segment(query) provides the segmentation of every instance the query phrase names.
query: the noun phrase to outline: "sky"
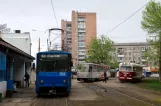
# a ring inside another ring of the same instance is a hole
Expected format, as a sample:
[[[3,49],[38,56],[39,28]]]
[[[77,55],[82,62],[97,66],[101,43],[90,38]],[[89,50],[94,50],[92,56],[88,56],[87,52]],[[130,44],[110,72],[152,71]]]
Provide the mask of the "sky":
[[[138,12],[132,17],[117,28],[109,33],[107,33],[108,31],[120,23],[141,7],[146,4],[149,0],[53,0],[53,2],[57,19],[59,29],[61,26],[61,19],[69,20],[70,22],[71,18],[71,14],[72,10],[82,12],[96,12],[97,16],[97,36],[101,35],[103,34],[108,36],[112,40],[117,43],[132,42],[145,42],[146,40],[147,34],[146,32],[142,30],[141,25],[142,16],[142,12],[144,8],[140,11]],[[23,32],[30,32],[30,36],[32,41],[32,55],[35,56],[35,55],[38,51],[38,38],[40,38],[41,44],[41,51],[45,51],[47,49],[46,42],[48,35],[49,34],[44,32],[50,28],[56,28],[57,26],[56,21],[53,10],[52,9],[51,0],[1,0],[0,7],[0,24],[4,24],[7,23],[8,28],[11,28],[11,30],[20,30]],[[53,42],[55,45],[55,43],[60,45],[61,41],[60,37]],[[52,36],[51,34],[51,40],[58,36],[58,35],[53,34]],[[58,31],[53,32],[59,34],[60,32]],[[33,29],[37,31],[35,31],[31,30]],[[158,1],[160,0],[155,0]]]

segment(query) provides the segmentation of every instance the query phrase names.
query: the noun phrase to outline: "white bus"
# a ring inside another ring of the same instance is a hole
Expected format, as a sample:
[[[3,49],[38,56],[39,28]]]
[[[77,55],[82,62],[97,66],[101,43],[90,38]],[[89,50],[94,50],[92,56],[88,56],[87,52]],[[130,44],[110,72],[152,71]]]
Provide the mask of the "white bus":
[[[110,66],[106,65],[99,64],[89,63],[83,63],[81,64],[83,67],[83,69],[77,73],[77,80],[80,81],[93,81],[100,80],[104,79],[104,71],[107,70],[106,72],[107,76],[107,80],[110,76]]]
[[[144,78],[143,69],[143,65],[133,63],[125,64],[127,63],[122,64],[124,63],[120,63],[119,66],[119,74],[118,79],[119,77],[120,82],[129,81],[137,81],[135,80],[140,81]]]

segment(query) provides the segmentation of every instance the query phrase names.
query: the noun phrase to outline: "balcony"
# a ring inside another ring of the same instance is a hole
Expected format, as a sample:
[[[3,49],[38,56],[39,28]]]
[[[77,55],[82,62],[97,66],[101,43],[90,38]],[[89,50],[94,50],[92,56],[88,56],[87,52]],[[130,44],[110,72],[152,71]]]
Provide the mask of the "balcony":
[[[143,52],[147,51],[145,49],[141,49],[142,53]]]
[[[84,61],[79,61],[79,63],[87,63]]]
[[[66,29],[67,31],[71,31],[72,30],[71,26],[70,29],[68,26]]]
[[[85,20],[85,18],[78,18],[78,22],[84,22]]]
[[[78,29],[78,32],[86,32],[85,29]]]
[[[78,52],[78,55],[85,55],[85,51],[84,53],[80,52]]]
[[[124,55],[119,55],[116,57],[124,57]]]
[[[124,60],[118,60],[118,62],[124,62]]]
[[[85,29],[86,28],[85,25],[79,24],[78,25],[78,30],[81,29]]]
[[[141,59],[142,62],[146,62],[148,60],[144,59]]]

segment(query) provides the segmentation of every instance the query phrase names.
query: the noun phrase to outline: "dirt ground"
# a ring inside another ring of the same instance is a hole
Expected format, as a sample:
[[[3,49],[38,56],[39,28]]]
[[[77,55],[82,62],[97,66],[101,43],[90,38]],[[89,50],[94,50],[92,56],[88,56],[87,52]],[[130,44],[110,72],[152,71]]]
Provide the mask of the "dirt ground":
[[[161,104],[161,92],[151,90],[147,89],[145,89],[137,87],[135,83],[126,82],[124,83],[120,83],[118,79],[116,78],[110,78],[107,82],[107,83],[100,82],[96,82],[94,83],[111,89],[112,89],[116,91],[133,97],[141,100],[151,102],[149,103]]]
[[[99,98],[100,97],[96,94],[97,93],[93,91],[84,86],[76,80],[73,80],[72,84],[73,84],[69,98],[69,100],[95,100]]]
[[[7,98],[3,100],[3,103],[0,103],[0,106],[154,106],[145,102],[149,102],[154,104],[154,102],[158,104],[155,106],[158,106],[161,95],[152,91],[146,90],[139,88],[132,84],[128,83],[121,83],[115,78],[111,78],[105,83],[101,82],[103,81],[91,83],[82,83],[78,82],[75,78],[72,82],[72,87],[70,95],[68,97],[58,96],[48,96],[37,98],[36,95],[35,90],[35,86],[33,85],[29,88],[25,88],[17,90],[20,92],[14,94],[12,98]],[[135,99],[136,98],[143,101],[139,101]],[[128,97],[130,96],[134,97],[134,98]]]
[[[77,106],[81,105],[82,106],[81,104],[85,102],[79,102],[81,101],[85,101],[90,104],[89,101],[96,100],[104,100],[97,93],[84,86],[80,83],[77,82],[77,80],[73,80],[72,83],[72,87],[71,92],[69,96],[69,97],[50,96],[46,96],[41,98],[37,98],[36,95],[35,90],[35,86],[33,85],[29,88],[18,89],[18,93],[15,93],[12,98],[6,98],[2,101],[4,102],[0,104],[0,106],[51,106],[49,105],[54,106],[52,105],[59,106],[68,106],[69,103],[70,105],[71,106]]]

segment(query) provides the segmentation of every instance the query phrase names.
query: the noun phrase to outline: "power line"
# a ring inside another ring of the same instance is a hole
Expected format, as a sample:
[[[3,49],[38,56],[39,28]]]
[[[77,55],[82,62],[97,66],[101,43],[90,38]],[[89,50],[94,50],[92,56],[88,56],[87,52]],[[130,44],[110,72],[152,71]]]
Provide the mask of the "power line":
[[[147,5],[150,1],[145,4],[140,8],[136,11],[123,21],[117,25],[107,32],[108,33],[114,30],[121,25],[128,20],[138,12]]]
[[[0,14],[0,15],[14,22],[16,22],[24,26],[26,26],[26,28],[31,29],[29,30],[40,32],[45,32],[43,31],[39,31],[41,30],[34,29],[30,27],[24,23],[21,22],[14,19],[12,19],[9,17],[1,13]]]
[[[54,13],[55,18],[57,25],[58,29],[59,28],[57,19],[54,7],[52,0],[51,1],[52,9]]]

